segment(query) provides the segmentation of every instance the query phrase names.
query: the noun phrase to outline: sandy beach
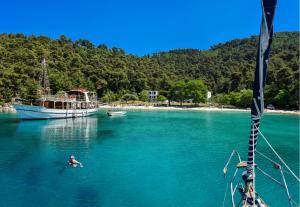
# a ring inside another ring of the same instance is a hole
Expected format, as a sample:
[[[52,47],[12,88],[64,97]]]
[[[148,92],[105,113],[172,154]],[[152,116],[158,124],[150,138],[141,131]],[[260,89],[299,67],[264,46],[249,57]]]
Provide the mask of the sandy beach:
[[[155,110],[160,111],[212,111],[231,112],[250,112],[250,109],[238,109],[230,108],[210,107],[177,107],[167,106],[169,107],[161,106],[142,106],[122,105],[113,105],[115,106],[109,105],[103,105],[99,106],[99,109],[110,110],[108,109],[121,110],[140,110],[147,111],[147,110],[151,111]],[[271,110],[265,109],[264,113],[284,114],[300,115],[300,111],[277,110]],[[15,109],[12,107],[0,107],[0,112],[9,113],[16,113]]]
[[[117,105],[113,106],[109,105],[103,105],[98,107],[100,108],[98,109],[103,109],[110,110],[108,109],[123,110],[162,110],[167,111],[171,110],[186,111],[210,111],[235,112],[250,112],[250,109],[237,109],[229,108],[209,107],[175,107],[169,106],[171,107],[155,106],[139,106],[121,105]],[[296,111],[278,110],[271,110],[265,109],[264,113],[265,111],[266,113],[285,114],[289,114],[300,115],[300,111]]]

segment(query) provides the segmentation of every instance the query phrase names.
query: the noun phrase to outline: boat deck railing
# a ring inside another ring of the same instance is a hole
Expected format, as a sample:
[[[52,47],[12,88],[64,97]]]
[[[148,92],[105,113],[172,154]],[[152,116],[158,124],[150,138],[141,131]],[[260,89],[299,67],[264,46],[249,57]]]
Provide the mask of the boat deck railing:
[[[72,95],[74,96],[69,96],[53,95],[43,95],[40,100],[44,101],[48,100],[46,101],[62,102],[84,102],[86,101],[85,98],[78,96]]]

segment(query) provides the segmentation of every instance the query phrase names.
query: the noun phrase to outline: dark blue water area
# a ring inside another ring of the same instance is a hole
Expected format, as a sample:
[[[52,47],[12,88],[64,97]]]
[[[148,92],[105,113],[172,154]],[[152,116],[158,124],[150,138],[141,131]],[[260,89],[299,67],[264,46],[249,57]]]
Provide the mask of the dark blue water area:
[[[0,114],[0,206],[29,207],[41,206],[45,207],[60,206],[70,207],[99,206],[109,207],[120,206],[140,207],[165,206],[222,206],[227,179],[223,177],[222,170],[232,150],[238,149],[243,159],[246,159],[248,140],[250,129],[250,114],[238,112],[146,111],[128,111],[127,116],[108,118],[103,110],[96,115],[84,118],[52,120],[20,121],[16,115],[6,114]],[[299,116],[266,114],[262,120],[261,130],[281,156],[294,171],[299,175]],[[289,206],[284,190],[257,171],[256,188],[270,206]],[[257,156],[257,163],[276,178],[280,180],[280,173],[273,168],[271,164]],[[67,160],[72,153],[83,163],[84,168],[65,168]],[[299,184],[288,174],[287,181],[290,186],[290,191],[297,202]],[[258,149],[274,159],[277,159],[260,137],[258,145]],[[230,206],[229,193],[225,199],[226,206]],[[228,173],[232,172],[236,163],[232,163]]]

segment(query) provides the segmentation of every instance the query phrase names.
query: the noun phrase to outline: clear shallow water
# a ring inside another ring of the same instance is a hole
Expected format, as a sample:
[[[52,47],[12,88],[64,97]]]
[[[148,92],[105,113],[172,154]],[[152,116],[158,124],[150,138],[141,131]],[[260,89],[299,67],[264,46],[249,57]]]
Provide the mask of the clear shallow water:
[[[92,117],[62,120],[18,121],[14,115],[0,114],[0,206],[28,207],[39,206],[47,207],[52,206],[102,206],[106,207],[123,206],[138,207],[151,206],[222,206],[224,192],[226,185],[222,174],[222,170],[233,148],[238,150],[245,159],[248,140],[250,117],[248,113],[218,112],[129,112],[126,117],[108,118],[103,111],[97,115]],[[297,174],[299,174],[299,117],[286,115],[267,115],[263,119],[262,130],[277,150]],[[284,192],[277,185],[270,182],[262,176],[257,176],[257,190],[271,206],[288,206]],[[74,153],[77,159],[83,162],[85,168],[63,168],[69,156]],[[292,194],[297,198],[299,184],[293,184],[290,188]],[[260,140],[258,148],[267,154],[271,154],[264,143]],[[272,172],[272,167],[267,166],[267,171]],[[295,181],[288,177],[288,182],[295,183]]]

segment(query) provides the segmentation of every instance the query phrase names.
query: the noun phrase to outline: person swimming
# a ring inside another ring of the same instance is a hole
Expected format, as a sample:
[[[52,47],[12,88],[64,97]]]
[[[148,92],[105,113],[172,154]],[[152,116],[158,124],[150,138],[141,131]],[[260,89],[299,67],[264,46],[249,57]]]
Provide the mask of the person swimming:
[[[68,163],[69,165],[73,167],[77,167],[78,163],[80,167],[83,167],[82,163],[76,160],[74,155],[71,155],[69,160]]]

